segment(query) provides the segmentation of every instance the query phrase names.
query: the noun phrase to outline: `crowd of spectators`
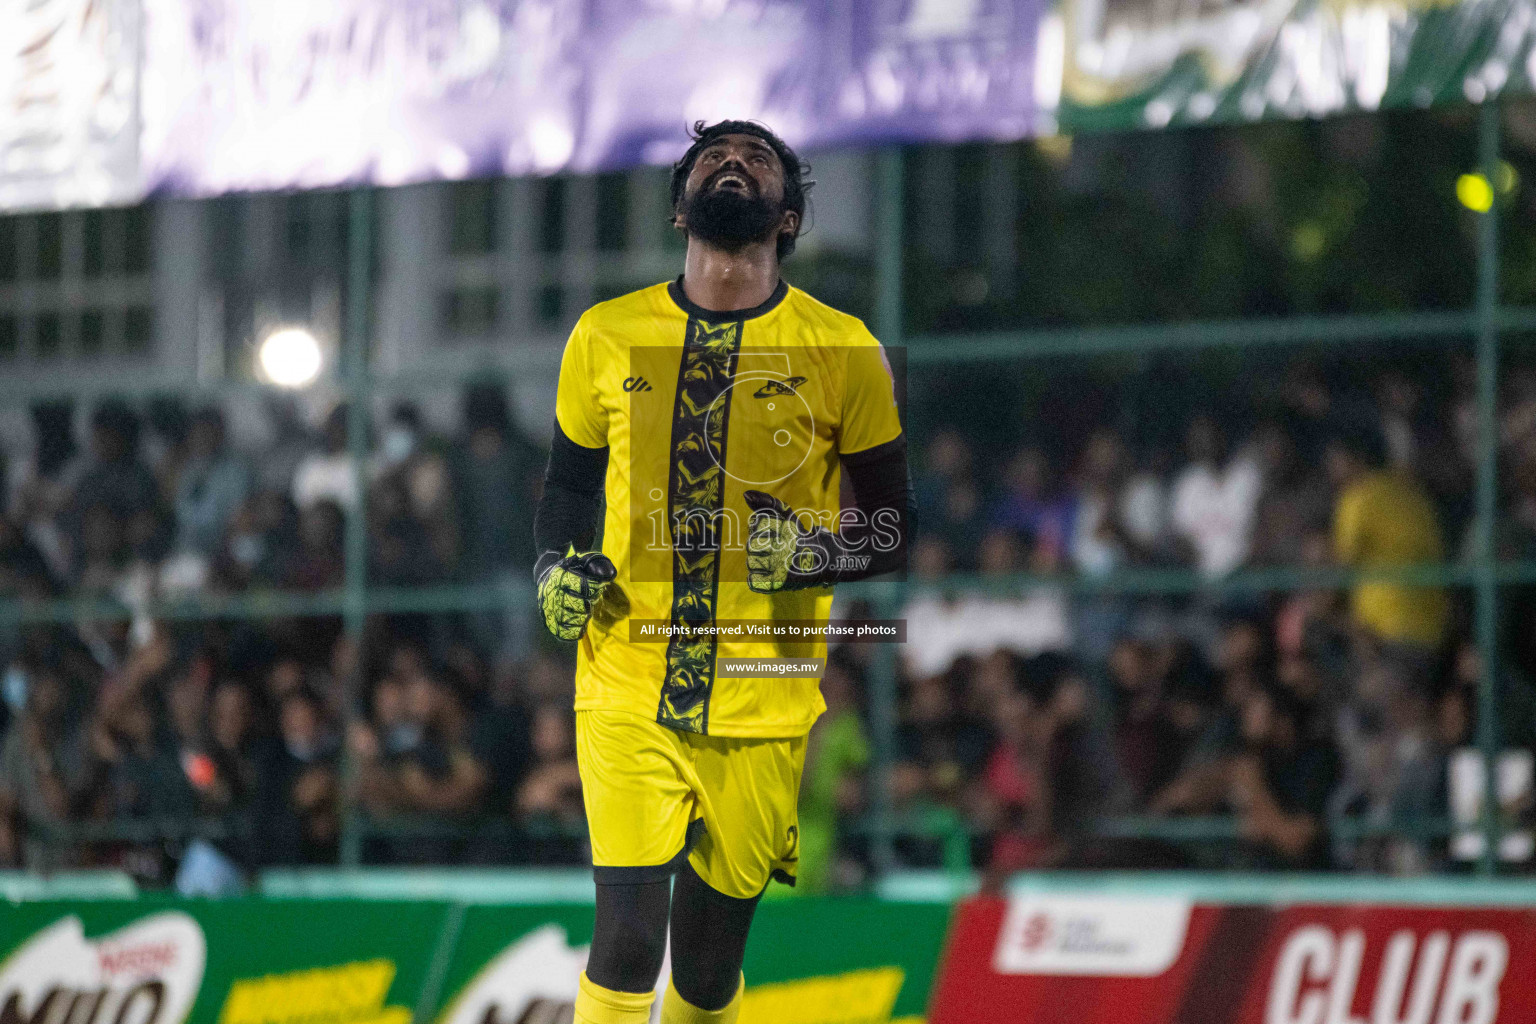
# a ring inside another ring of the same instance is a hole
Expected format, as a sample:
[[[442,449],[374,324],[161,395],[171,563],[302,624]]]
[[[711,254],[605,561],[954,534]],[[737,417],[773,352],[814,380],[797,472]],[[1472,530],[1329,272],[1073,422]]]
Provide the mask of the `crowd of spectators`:
[[[1405,580],[1401,567],[1466,562],[1478,541],[1473,510],[1477,431],[1471,366],[1437,358],[1360,381],[1300,363],[1220,406],[1184,396],[1182,444],[1139,443],[1135,426],[1098,425],[1073,444],[1022,444],[997,467],[958,429],[939,429],[920,446],[914,472],[921,532],[913,554],[895,789],[898,808],[909,813],[947,807],[969,824],[976,860],[999,871],[1048,865],[1189,865],[1405,871],[1452,867],[1460,855],[1447,835],[1455,790],[1475,797],[1481,785],[1456,758],[1476,737],[1481,660],[1473,640],[1470,589]],[[1493,544],[1504,559],[1530,557],[1536,535],[1536,372],[1514,367],[1501,400],[1499,466],[1504,485]],[[1520,649],[1532,623],[1529,595],[1504,591],[1505,659],[1497,675],[1495,728],[1505,749],[1527,758],[1536,735],[1529,652]],[[1231,581],[1264,569],[1357,570],[1379,574],[1348,586],[1298,586],[1233,588]],[[1532,797],[1514,793],[1505,811],[1524,816]],[[1193,587],[1157,571],[1194,569]],[[1086,588],[1130,579],[1143,586]],[[1020,573],[1046,578],[1020,587]]]
[[[909,822],[950,822],[975,862],[996,871],[1043,865],[1195,864],[1409,871],[1445,865],[1452,855],[1443,833],[1417,827],[1449,814],[1453,754],[1476,734],[1480,665],[1465,590],[1385,579],[1340,586],[1219,588],[1235,572],[1273,567],[1378,569],[1462,559],[1477,541],[1472,514],[1476,424],[1466,370],[1384,371],[1359,387],[1301,363],[1261,392],[1180,411],[1181,444],[1141,443],[1133,424],[1101,424],[1064,442],[980,445],[962,425],[913,425],[917,519],[891,783],[904,862],[935,863],[946,840]],[[8,440],[0,537],[0,598],[85,600],[88,614],[0,622],[0,864],[114,864],[167,880],[194,841],[237,868],[336,861],[347,815],[396,827],[362,831],[368,862],[581,863],[583,813],[573,747],[570,652],[543,637],[525,612],[371,614],[359,650],[334,607],[206,616],[155,613],[189,596],[336,595],[347,580],[347,511],[365,500],[367,581],[372,588],[481,584],[503,595],[527,595],[542,450],[519,430],[497,385],[467,388],[452,432],[429,431],[418,408],[402,403],[371,429],[362,474],[354,475],[344,405],[311,426],[289,406],[274,404],[260,445],[232,443],[220,408],[105,400],[88,410],[82,451],[68,406],[33,408],[31,437]],[[822,686],[829,710],[812,734],[800,811],[807,888],[857,885],[871,859],[864,812],[871,808],[870,646],[834,649]],[[1510,372],[1500,414],[1503,510],[1494,542],[1506,558],[1536,557],[1536,370]],[[1502,742],[1529,750],[1536,728],[1519,642],[1497,680]],[[1129,573],[1171,585],[1104,589]],[[1165,826],[1226,823],[1193,839]],[[862,614],[846,596],[836,614]]]
[[[378,841],[365,852],[382,859],[570,857],[581,814],[570,732],[569,653],[536,645],[525,597],[531,586],[533,512],[544,452],[518,429],[499,385],[475,385],[462,395],[456,434],[428,432],[417,407],[400,403],[371,435],[360,480],[348,455],[348,409],[339,404],[312,430],[291,404],[267,409],[268,436],[256,447],[232,443],[221,408],[104,400],[84,413],[84,445],[76,442],[76,412],[64,405],[34,407],[30,434],[5,451],[6,501],[0,524],[0,595],[55,614],[1,624],[0,863],[121,863],[148,877],[165,878],[190,840],[200,838],[237,866],[335,861],[344,806],[377,818],[422,815],[463,820],[487,814],[555,823],[543,845],[493,838],[478,842]],[[361,651],[341,627],[339,596],[346,581],[347,511],[365,500],[367,584],[381,589],[477,584],[504,598],[459,615],[378,615],[367,618]],[[186,600],[276,594],[322,601],[314,608],[262,605],[249,614],[198,616]],[[152,824],[148,832],[105,828],[126,821]]]

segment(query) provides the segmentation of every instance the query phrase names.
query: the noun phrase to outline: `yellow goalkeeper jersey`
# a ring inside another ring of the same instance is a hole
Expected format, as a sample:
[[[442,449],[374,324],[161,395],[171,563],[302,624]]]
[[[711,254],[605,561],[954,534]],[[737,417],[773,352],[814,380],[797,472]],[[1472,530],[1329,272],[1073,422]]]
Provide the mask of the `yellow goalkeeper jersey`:
[[[753,309],[720,314],[694,306],[675,280],[598,304],[584,314],[565,345],[555,406],[560,429],[576,445],[609,449],[601,546],[619,572],[605,591],[579,644],[575,708],[631,711],[679,730],[728,737],[792,737],[805,734],[824,708],[817,678],[717,676],[720,658],[825,658],[824,638],[785,636],[784,626],[826,622],[832,601],[829,587],[759,595],[746,585],[746,490],[763,490],[835,531],[839,512],[840,457],[894,441],[902,434],[891,371],[880,345],[860,322],[781,282],[768,301]],[[772,638],[753,637],[753,627],[777,627]]]

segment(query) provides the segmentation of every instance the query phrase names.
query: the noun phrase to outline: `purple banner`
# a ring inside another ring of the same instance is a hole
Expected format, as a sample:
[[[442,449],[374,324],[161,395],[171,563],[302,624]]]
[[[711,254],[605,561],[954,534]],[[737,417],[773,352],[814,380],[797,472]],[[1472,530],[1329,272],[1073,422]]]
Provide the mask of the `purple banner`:
[[[137,79],[138,5],[126,0],[6,0],[0,3],[0,209],[86,205],[133,201],[139,197]]]
[[[954,141],[1295,117],[1483,99],[1536,83],[1536,0],[1451,0],[1442,4],[1382,4],[1369,0],[1215,0],[1191,10],[1144,0],[696,0],[12,0],[0,3],[0,209],[130,202],[152,192],[192,194],[609,169],[675,160],[692,120],[756,117],[804,149],[901,141]]]
[[[758,118],[804,147],[888,140],[1020,137],[1034,130],[1033,61],[1041,0],[436,0],[145,0],[143,188],[187,194],[332,185],[366,180],[385,185],[467,176],[597,170],[676,159],[693,119]]]

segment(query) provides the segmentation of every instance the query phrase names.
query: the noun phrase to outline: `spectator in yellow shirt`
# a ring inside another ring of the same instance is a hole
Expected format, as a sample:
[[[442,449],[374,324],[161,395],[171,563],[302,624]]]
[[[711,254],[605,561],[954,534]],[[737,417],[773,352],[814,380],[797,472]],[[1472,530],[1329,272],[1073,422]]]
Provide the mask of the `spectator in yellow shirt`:
[[[1367,430],[1338,434],[1327,446],[1327,469],[1337,489],[1334,520],[1334,554],[1340,565],[1365,569],[1441,562],[1444,550],[1435,508],[1425,491],[1408,472],[1386,468],[1385,443]],[[1385,582],[1368,582],[1355,585],[1349,601],[1353,621],[1378,642],[1388,645],[1403,645],[1430,654],[1438,648],[1445,634],[1448,612],[1448,600],[1442,589]]]
[[[1398,813],[1410,801],[1424,798],[1434,787],[1428,783],[1437,762],[1430,716],[1433,664],[1447,629],[1448,601],[1443,589],[1388,582],[1357,583],[1350,595],[1350,611],[1357,633],[1344,712],[1339,721],[1345,776],[1330,801],[1335,812],[1359,813],[1379,821]],[[1325,461],[1336,490],[1333,545],[1336,560],[1344,566],[1362,569],[1399,567],[1440,562],[1444,551],[1436,512],[1427,494],[1408,471],[1387,468],[1385,441],[1374,431],[1365,429],[1341,433],[1329,442]],[[1408,837],[1389,837],[1384,847],[1365,844],[1350,852],[1335,851],[1361,868],[1419,862],[1423,854]]]

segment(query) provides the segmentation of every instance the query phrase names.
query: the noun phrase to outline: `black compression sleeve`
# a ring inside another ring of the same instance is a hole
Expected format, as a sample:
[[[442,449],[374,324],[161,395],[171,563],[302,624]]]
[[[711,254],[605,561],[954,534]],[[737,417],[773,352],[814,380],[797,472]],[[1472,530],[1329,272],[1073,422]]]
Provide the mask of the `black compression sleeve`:
[[[676,875],[671,905],[672,983],[680,996],[695,1007],[709,1011],[717,1011],[730,1004],[741,983],[741,971],[750,928],[761,895],[745,899],[729,896],[714,889],[701,879],[686,858]]]
[[[645,883],[596,884],[594,931],[586,969],[588,978],[597,985],[619,992],[642,993],[654,988],[665,954],[669,909],[672,897],[670,879]],[[484,1019],[494,1019],[489,1012]]]
[[[589,550],[594,541],[609,451],[606,446],[598,449],[586,448],[569,439],[556,421],[545,477],[543,493],[535,514],[534,539],[538,562],[535,569],[536,578],[548,567],[551,553],[558,560],[573,544],[579,552]]]
[[[892,441],[842,458],[842,464],[849,477],[858,514],[855,521],[842,526],[834,537],[837,548],[825,583],[852,582],[905,568],[909,534],[915,522],[913,492],[907,460],[907,446],[904,433]],[[836,558],[838,553],[854,557]]]

